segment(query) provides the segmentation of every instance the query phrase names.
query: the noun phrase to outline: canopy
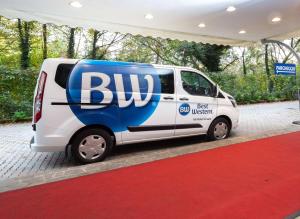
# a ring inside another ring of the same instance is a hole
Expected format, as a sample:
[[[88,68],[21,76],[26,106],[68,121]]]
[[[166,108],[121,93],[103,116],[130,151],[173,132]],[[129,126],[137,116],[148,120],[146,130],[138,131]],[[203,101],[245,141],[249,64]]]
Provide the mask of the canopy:
[[[157,37],[191,41],[215,44],[231,45],[235,46],[256,43],[263,39],[272,39],[281,40],[296,36],[300,36],[300,0],[81,0],[71,4],[71,0],[0,0],[0,15],[10,18],[20,18],[29,21],[38,21],[42,23],[53,23],[59,25],[68,25],[72,27],[76,27],[93,28],[99,30],[106,30],[114,32],[127,33],[137,35]]]

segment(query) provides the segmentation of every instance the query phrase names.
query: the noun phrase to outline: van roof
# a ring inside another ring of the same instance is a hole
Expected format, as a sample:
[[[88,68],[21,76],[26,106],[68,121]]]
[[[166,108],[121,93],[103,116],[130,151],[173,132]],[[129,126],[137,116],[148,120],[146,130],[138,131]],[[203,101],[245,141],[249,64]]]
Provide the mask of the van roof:
[[[122,65],[131,65],[129,64],[141,66],[145,65],[149,65],[160,68],[170,68],[185,69],[199,72],[200,71],[191,67],[180,66],[172,65],[164,65],[147,63],[129,62],[120,61],[102,60],[83,59],[75,59],[57,58],[48,58],[50,59],[46,59],[45,62],[55,62],[58,64],[64,63],[71,64],[75,64],[79,62],[85,62],[88,64],[96,63],[94,64],[101,63],[119,64]]]
[[[129,65],[137,65],[141,66],[146,65],[150,65],[156,67],[173,68],[181,68],[197,70],[190,67],[179,66],[173,65],[165,65],[155,64],[147,63],[131,62],[120,61],[108,60],[95,60],[87,59],[83,59],[79,61],[81,61],[85,62],[86,61],[90,63],[93,62],[98,63],[96,62],[103,63],[108,63],[117,64],[124,65],[122,64]]]

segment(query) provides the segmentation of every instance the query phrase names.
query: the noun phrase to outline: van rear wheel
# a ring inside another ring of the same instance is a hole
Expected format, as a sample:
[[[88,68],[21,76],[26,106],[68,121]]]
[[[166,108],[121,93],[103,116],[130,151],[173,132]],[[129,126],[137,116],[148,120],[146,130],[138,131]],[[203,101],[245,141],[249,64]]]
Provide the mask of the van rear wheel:
[[[72,143],[72,147],[71,149],[73,158],[74,156],[75,161],[81,164],[85,164],[97,162],[104,160],[107,156],[111,150],[113,143],[112,139],[109,133],[104,130],[100,129],[98,129],[92,128],[94,129],[90,129],[84,130],[77,135],[74,139]]]
[[[208,138],[211,140],[221,140],[226,138],[229,136],[231,128],[228,120],[224,118],[216,118],[211,124],[209,129],[207,133]]]

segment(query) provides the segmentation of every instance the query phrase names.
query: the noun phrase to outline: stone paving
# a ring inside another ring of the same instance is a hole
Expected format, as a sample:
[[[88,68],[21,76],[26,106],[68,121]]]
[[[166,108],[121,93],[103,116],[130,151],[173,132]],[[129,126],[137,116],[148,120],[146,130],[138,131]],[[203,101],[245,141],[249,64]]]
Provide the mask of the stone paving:
[[[300,120],[300,113],[298,107],[298,102],[280,102],[282,103],[260,104],[240,106],[240,123],[238,129],[234,130],[230,138],[221,141],[213,142],[207,142],[204,136],[200,136],[156,142],[145,143],[116,147],[110,157],[103,162],[82,166],[75,165],[71,159],[66,157],[64,153],[37,153],[31,152],[28,146],[32,133],[30,123],[24,123],[0,125],[0,191],[4,191],[65,179],[113,169],[157,160],[210,149],[255,139],[296,131],[300,131],[300,127],[291,123],[296,120]]]

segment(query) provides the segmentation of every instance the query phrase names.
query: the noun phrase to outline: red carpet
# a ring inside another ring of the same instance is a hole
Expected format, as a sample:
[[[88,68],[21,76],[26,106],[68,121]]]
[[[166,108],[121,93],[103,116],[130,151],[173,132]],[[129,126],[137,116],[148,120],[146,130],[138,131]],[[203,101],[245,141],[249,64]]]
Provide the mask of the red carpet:
[[[243,143],[207,151],[116,170],[73,179],[0,194],[0,218],[6,218],[154,218],[256,218],[273,218],[283,218],[300,210],[300,132]]]

